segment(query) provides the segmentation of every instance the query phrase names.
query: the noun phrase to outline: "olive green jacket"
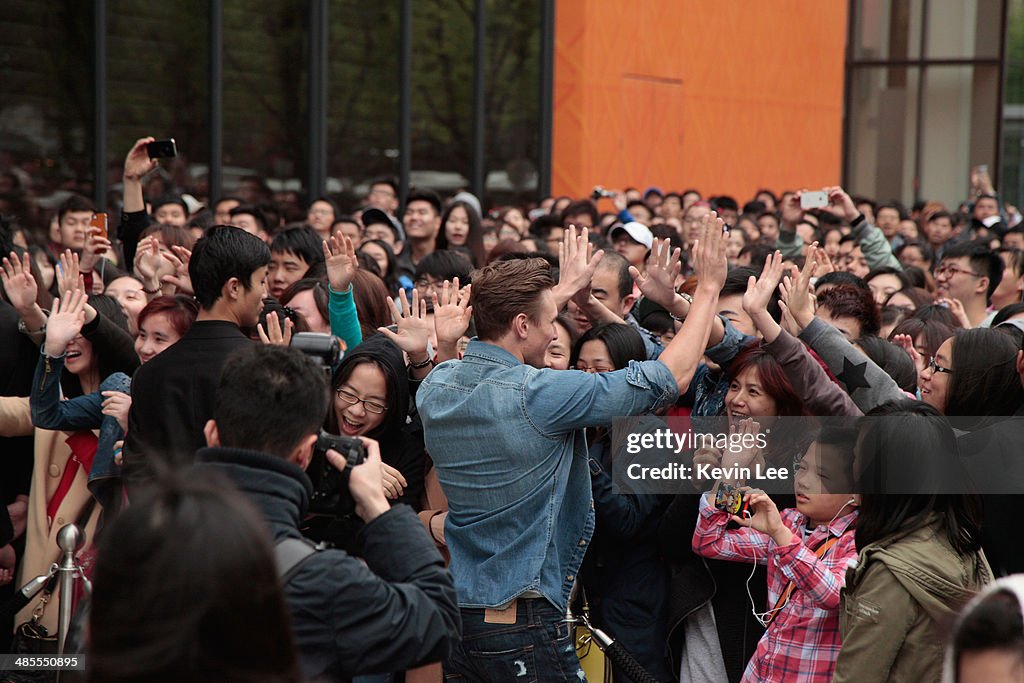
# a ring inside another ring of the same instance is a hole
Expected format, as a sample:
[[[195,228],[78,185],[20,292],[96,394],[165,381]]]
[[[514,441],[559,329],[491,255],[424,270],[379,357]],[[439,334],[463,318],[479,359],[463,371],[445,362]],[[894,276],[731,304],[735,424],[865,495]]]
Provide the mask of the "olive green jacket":
[[[958,612],[977,591],[992,580],[991,571],[982,551],[966,555],[958,554],[939,531],[936,518],[929,525],[891,536],[860,550],[856,565],[848,570],[840,609],[842,644],[835,668],[834,683],[884,681],[921,683],[940,680],[947,635]]]

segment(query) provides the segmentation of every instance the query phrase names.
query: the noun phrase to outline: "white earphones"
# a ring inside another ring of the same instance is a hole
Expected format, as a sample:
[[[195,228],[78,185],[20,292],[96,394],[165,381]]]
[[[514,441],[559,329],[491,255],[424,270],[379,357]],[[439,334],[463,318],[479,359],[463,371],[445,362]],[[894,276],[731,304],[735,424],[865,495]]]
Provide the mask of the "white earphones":
[[[788,595],[786,601],[777,607],[761,613],[758,612],[750,588],[750,581],[752,580],[757,567],[756,553],[752,549],[753,559],[753,564],[751,572],[746,582],[746,588],[751,607],[752,614],[755,618],[763,627],[767,628],[769,624],[769,619],[772,618],[774,613],[784,608],[788,603],[789,598]],[[856,498],[851,498],[840,508],[832,519],[825,527],[831,527],[831,525],[842,513],[845,508],[849,506],[857,503]],[[749,510],[745,510],[745,514],[748,519],[752,516]]]

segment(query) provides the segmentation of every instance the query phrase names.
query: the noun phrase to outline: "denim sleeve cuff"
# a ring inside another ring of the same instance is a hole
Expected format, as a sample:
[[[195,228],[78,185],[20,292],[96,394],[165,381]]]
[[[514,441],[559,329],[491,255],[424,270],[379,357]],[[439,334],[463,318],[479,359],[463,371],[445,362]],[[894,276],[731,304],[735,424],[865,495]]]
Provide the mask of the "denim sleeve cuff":
[[[730,362],[746,344],[755,339],[741,332],[728,320],[724,316],[718,315],[719,319],[723,322],[724,328],[723,339],[717,344],[706,349],[705,354],[712,362],[720,366]]]
[[[628,383],[641,389],[652,391],[660,390],[657,407],[660,407],[670,401],[674,401],[678,396],[678,384],[668,367],[659,361],[630,361],[626,373],[626,379]]]

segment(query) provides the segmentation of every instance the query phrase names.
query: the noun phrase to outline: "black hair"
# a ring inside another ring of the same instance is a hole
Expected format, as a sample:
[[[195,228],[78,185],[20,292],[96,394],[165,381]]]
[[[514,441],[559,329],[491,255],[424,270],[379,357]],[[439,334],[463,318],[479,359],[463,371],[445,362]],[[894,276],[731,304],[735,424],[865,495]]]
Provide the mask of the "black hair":
[[[441,225],[435,243],[435,251],[441,251],[454,247],[449,245],[445,229],[452,213],[457,208],[462,208],[466,213],[469,227],[466,239],[466,246],[471,255],[474,267],[482,267],[486,260],[486,254],[483,244],[483,232],[481,219],[475,207],[465,201],[454,201],[444,211],[441,218]]]
[[[992,320],[990,327],[994,328],[1014,316],[1024,313],[1024,302],[1018,302],[1016,303],[1009,304],[1000,309]]]
[[[629,263],[626,258],[616,252],[605,252],[604,256],[598,265],[598,269],[607,270],[614,270],[617,275],[618,294],[619,298],[624,298],[630,295],[633,291],[633,280],[629,270]]]
[[[311,200],[307,208],[307,213],[316,202],[323,202],[328,204],[331,208],[333,212],[334,218],[332,222],[336,221],[341,212],[339,207],[335,201],[329,197],[321,195]]]
[[[871,291],[864,279],[845,271],[833,271],[817,279],[815,283],[815,291],[818,291],[823,286],[829,285],[836,286],[848,285],[869,291]]]
[[[855,206],[866,204],[871,208],[872,212],[877,219],[877,203],[870,198],[863,196],[852,196],[851,199]]]
[[[713,197],[712,202],[713,206],[716,211],[727,210],[739,211],[739,206],[737,202],[733,197],[726,195]]]
[[[564,229],[559,215],[544,214],[531,221],[528,231],[530,234],[541,239],[547,239],[550,235],[551,230],[557,228],[560,232]]]
[[[907,214],[905,208],[900,204],[896,202],[888,202],[878,205],[875,209],[875,215],[877,220],[878,213],[885,209],[891,209],[897,211],[900,220],[904,220],[907,219]]]
[[[251,277],[255,271],[269,264],[271,257],[270,249],[263,241],[240,228],[229,226],[214,226],[196,244],[188,266],[195,297],[202,309],[209,310],[221,296],[224,285],[232,278],[237,278],[246,290],[250,289]]]
[[[767,205],[763,202],[755,199],[747,202],[743,205],[742,214],[747,215],[752,215],[756,216],[764,213],[767,209]]]
[[[961,490],[966,477],[962,470],[956,436],[948,420],[933,407],[921,401],[899,400],[884,403],[871,410],[860,422],[856,450],[858,486],[861,497],[860,514],[856,527],[856,547],[861,550],[884,539],[931,525],[936,514],[940,533],[958,554],[973,554],[980,549],[981,506],[979,497],[973,494],[947,492]]]
[[[570,358],[570,370],[576,367],[584,343],[595,340],[603,342],[608,350],[609,356],[615,370],[625,369],[630,360],[643,361],[647,359],[647,354],[642,337],[639,332],[629,325],[622,323],[605,323],[592,328],[579,337],[574,344]]]
[[[179,206],[183,211],[187,220],[190,212],[186,203],[182,197],[177,195],[167,195],[152,202],[151,206],[153,215],[155,215],[158,209],[166,205],[173,204]]]
[[[914,311],[911,317],[927,321],[934,320],[945,324],[954,330],[962,328],[962,322],[946,307],[935,303],[921,307]]]
[[[942,219],[948,219],[951,225],[954,226],[958,223],[952,213],[945,210],[939,210],[928,215],[927,222],[931,222]]]
[[[579,334],[574,321],[565,311],[561,311],[557,317],[555,322],[563,328],[570,335],[570,349],[577,339]]]
[[[1005,267],[1001,257],[984,243],[972,242],[951,245],[944,250],[942,260],[965,257],[969,259],[970,267],[973,271],[978,272],[989,279],[986,295],[986,302],[990,300],[992,294],[1000,284]]]
[[[368,183],[368,188],[371,188],[376,185],[388,185],[395,193],[396,198],[397,198],[399,190],[398,184],[395,178],[391,176],[377,176]]]
[[[643,201],[638,199],[636,200],[632,200],[627,203],[627,212],[632,208],[637,206],[641,206],[645,209],[650,213],[650,207]]]
[[[285,458],[309,435],[316,434],[326,415],[329,404],[328,383],[323,369],[309,356],[288,347],[255,344],[233,353],[223,368],[218,385],[213,416],[223,446],[264,452]]]
[[[880,275],[891,275],[896,277],[900,283],[900,290],[905,289],[910,287],[910,283],[903,271],[897,268],[889,266],[885,266],[872,269],[863,279],[866,283],[870,283],[873,278]]]
[[[927,291],[929,284],[930,275],[926,274],[926,271],[916,266],[909,266],[904,266],[902,271],[908,282],[911,289],[919,289]]]
[[[572,203],[565,208],[561,215],[564,223],[569,217],[581,214],[587,214],[591,221],[588,227],[592,228],[599,224],[599,213],[594,202],[588,199],[584,199]]]
[[[324,262],[324,257],[322,245],[322,240],[311,227],[304,226],[302,227],[288,228],[275,236],[270,246],[271,253],[290,253],[301,258],[307,264],[307,270],[316,264]]]
[[[252,216],[254,219],[264,231],[268,231],[268,226],[267,219],[263,211],[254,205],[249,205],[243,204],[233,208],[228,212],[231,217],[244,214]]]
[[[763,267],[763,261],[761,264],[746,266],[739,266],[729,269],[726,279],[720,292],[720,296],[741,295],[746,294],[749,277],[759,277]],[[772,293],[766,310],[777,323],[781,320],[782,313],[780,303],[780,295],[777,288]]]
[[[132,493],[132,502],[100,534],[91,602],[86,681],[90,683],[126,683],[138,681],[183,681],[239,683],[258,680],[270,683],[297,683],[302,679],[288,615],[265,520],[224,474],[206,465],[186,473],[163,473]]]
[[[912,313],[923,307],[933,305],[933,298],[927,291],[921,288],[909,287],[905,287],[890,294],[883,303],[883,307],[891,307],[890,300],[897,295],[903,295],[910,299],[914,305],[910,313]]]
[[[1013,415],[1024,401],[1024,390],[1016,370],[1016,358],[1019,346],[1011,336],[990,328],[975,328],[958,331],[952,339],[952,365],[953,373],[950,377],[944,413],[952,417],[967,416],[985,417]]]
[[[751,265],[758,264],[763,265],[766,259],[769,255],[773,254],[775,250],[774,245],[768,245],[761,241],[747,242],[737,257],[749,256]]]
[[[996,588],[965,610],[959,618],[952,639],[953,661],[953,671],[958,673],[962,654],[971,652],[1000,651],[1016,655],[1019,660],[1024,659],[1024,618],[1022,614],[1020,600],[1015,592],[1008,588]]]
[[[433,189],[413,187],[408,190],[404,205],[406,211],[411,203],[415,201],[424,201],[430,204],[434,211],[435,215],[440,216],[442,212],[442,202],[440,197]]]
[[[422,258],[416,266],[413,280],[418,280],[421,276],[428,275],[441,280],[451,280],[455,277],[459,278],[461,287],[469,283],[473,266],[465,254],[451,250],[435,250]]]
[[[898,346],[875,335],[865,335],[854,342],[870,360],[892,378],[903,391],[913,394],[917,387],[917,373],[913,362],[908,354]]]
[[[65,215],[70,212],[83,212],[87,211],[91,212],[95,212],[95,206],[91,200],[84,196],[76,194],[73,194],[63,201],[58,208],[58,222],[62,222]]]
[[[647,314],[640,322],[641,327],[660,336],[675,331],[675,321],[665,310],[654,310]]]

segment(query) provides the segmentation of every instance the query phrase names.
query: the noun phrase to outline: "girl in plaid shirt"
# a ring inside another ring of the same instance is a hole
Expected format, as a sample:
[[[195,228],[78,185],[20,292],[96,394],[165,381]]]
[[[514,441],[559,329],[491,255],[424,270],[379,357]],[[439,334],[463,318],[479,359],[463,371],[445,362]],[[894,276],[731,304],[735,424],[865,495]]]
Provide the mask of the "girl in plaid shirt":
[[[824,490],[852,490],[852,485],[835,485],[837,481],[853,482],[849,453],[834,454],[835,445],[815,442],[796,465],[795,484],[797,506],[779,511],[767,493],[744,487],[749,514],[742,518],[714,508],[713,492],[702,497],[699,518],[692,542],[695,553],[708,558],[767,564],[769,597],[767,613],[758,616],[767,627],[744,673],[743,682],[775,681],[829,683],[840,647],[839,605],[846,569],[857,557],[854,542],[854,524],[858,514],[856,498],[848,493],[820,493]],[[726,528],[730,521],[737,523],[741,528]],[[824,467],[824,462],[840,465]]]

